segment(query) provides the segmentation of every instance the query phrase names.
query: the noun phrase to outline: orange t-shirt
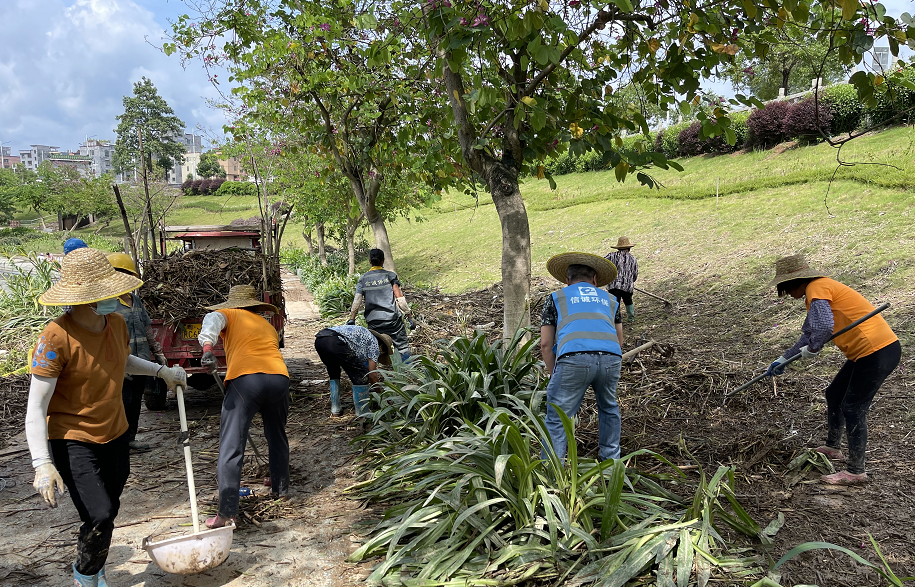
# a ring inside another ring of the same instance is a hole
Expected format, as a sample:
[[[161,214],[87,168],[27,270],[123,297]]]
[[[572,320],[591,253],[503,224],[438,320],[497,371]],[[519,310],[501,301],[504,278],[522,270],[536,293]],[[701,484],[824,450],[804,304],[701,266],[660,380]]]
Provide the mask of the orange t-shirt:
[[[830,278],[822,277],[811,281],[806,288],[806,304],[808,311],[812,301],[816,299],[827,300],[830,304],[834,319],[834,333],[874,310],[874,306],[860,294],[851,288]],[[871,354],[893,343],[898,339],[883,317],[878,314],[833,340],[837,347],[852,361]]]
[[[221,334],[226,355],[227,366],[226,381],[231,380],[240,376],[255,373],[288,375],[288,370],[279,349],[279,336],[273,325],[262,316],[244,309],[224,309],[218,311],[226,317],[227,325]]]
[[[48,407],[48,439],[67,439],[100,444],[109,442],[121,436],[128,428],[122,397],[122,389],[127,358],[130,354],[128,330],[124,318],[116,313],[108,315],[105,329],[101,332],[92,332],[78,325],[67,312],[47,325],[40,336],[33,353],[31,374],[58,379]]]

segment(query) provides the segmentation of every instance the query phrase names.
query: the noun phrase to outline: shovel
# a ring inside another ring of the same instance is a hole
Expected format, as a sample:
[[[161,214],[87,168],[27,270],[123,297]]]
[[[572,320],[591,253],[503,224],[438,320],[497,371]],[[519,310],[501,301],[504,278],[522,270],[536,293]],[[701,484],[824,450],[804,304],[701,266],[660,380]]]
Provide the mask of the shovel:
[[[179,442],[183,446],[190,498],[191,511],[194,533],[190,535],[173,538],[157,542],[150,542],[149,537],[143,539],[142,546],[156,565],[166,572],[185,575],[199,573],[219,566],[228,556],[232,543],[234,523],[215,529],[201,531],[198,516],[196,491],[192,467],[192,460],[182,386],[176,386],[181,432]]]
[[[837,332],[832,335],[827,341],[828,342],[847,332],[891,306],[890,303],[884,303],[876,309]],[[731,395],[740,391],[759,381],[764,378],[770,376],[766,373],[763,373],[743,385],[725,395]],[[786,365],[799,359],[802,355],[798,353],[781,364]]]

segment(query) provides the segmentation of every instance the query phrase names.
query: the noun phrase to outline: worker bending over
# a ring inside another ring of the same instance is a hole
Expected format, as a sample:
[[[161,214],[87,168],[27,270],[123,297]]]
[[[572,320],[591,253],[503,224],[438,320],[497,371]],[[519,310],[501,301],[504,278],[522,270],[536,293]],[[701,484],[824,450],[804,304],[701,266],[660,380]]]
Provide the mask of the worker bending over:
[[[634,283],[638,280],[638,264],[636,259],[630,252],[633,246],[627,236],[620,236],[617,245],[611,248],[618,249],[606,255],[607,259],[617,267],[617,277],[607,287],[609,293],[616,298],[618,304],[624,304],[630,323],[634,321],[635,315],[633,300]]]
[[[356,289],[348,325],[354,325],[356,315],[364,299],[365,303],[364,317],[369,328],[390,336],[402,360],[406,361],[411,355],[407,334],[403,320],[405,316],[408,321],[411,329],[415,329],[410,308],[401,289],[401,285],[396,272],[386,270],[382,267],[385,258],[382,249],[370,249],[369,260],[372,265],[371,269],[360,277]]]
[[[378,363],[390,366],[394,350],[391,336],[359,326],[345,325],[322,329],[316,335],[315,348],[328,371],[330,382],[331,414],[338,417],[342,412],[339,389],[341,370],[346,372],[352,383],[355,411],[357,416],[364,417],[372,415],[368,408],[370,393],[369,385],[378,383],[379,379],[376,371]]]
[[[555,407],[560,408],[571,419],[577,414],[588,386],[593,387],[597,401],[599,424],[599,458],[603,460],[620,458],[621,420],[615,392],[620,378],[623,330],[618,303],[600,288],[613,281],[617,274],[615,266],[605,258],[587,253],[569,252],[552,257],[547,264],[549,274],[568,285],[548,297],[542,311],[541,349],[548,376],[546,425],[555,455],[562,460],[567,453],[567,442],[562,422]],[[548,445],[541,454],[547,459]]]
[[[204,522],[208,528],[219,528],[236,519],[239,507],[239,493],[246,440],[255,413],[261,413],[269,455],[270,485],[274,496],[286,495],[289,487],[289,446],[285,429],[289,406],[289,380],[287,367],[279,350],[279,336],[273,325],[257,312],[279,312],[274,305],[257,300],[255,286],[239,285],[231,288],[226,302],[208,307],[211,311],[204,318],[198,340],[204,352],[200,363],[215,374],[218,361],[211,350],[221,335],[226,356],[226,392],[221,412],[219,451],[217,470],[219,498],[218,513]]]
[[[128,329],[131,355],[146,359],[154,360],[162,365],[168,365],[160,344],[156,339],[152,331],[150,318],[139,296],[134,291],[120,296],[116,312],[124,318]],[[150,448],[148,444],[137,441],[136,437],[143,396],[148,384],[156,384],[150,381],[149,377],[137,375],[127,375],[124,381],[122,393],[128,425],[128,433],[129,447],[136,451],[144,451]],[[139,277],[134,260],[126,253],[111,253],[106,257],[116,271]]]
[[[84,247],[66,254],[61,264],[60,280],[40,296],[39,302],[48,306],[69,306],[68,310],[44,328],[33,352],[31,366],[32,375],[25,422],[25,430],[35,472],[34,487],[51,507],[57,507],[55,489],[61,494],[66,486],[82,522],[77,541],[77,556],[73,566],[74,584],[81,587],[107,587],[104,568],[120,503],[120,496],[130,472],[128,425],[122,398],[125,375],[161,377],[172,390],[177,385],[186,385],[186,374],[180,367],[168,368],[131,354],[128,326],[116,312],[119,297],[140,287],[143,282],[133,275],[116,272],[101,251]]]
[[[882,316],[876,315],[835,339],[835,343],[847,359],[825,391],[827,406],[827,433],[826,444],[815,449],[832,460],[843,460],[844,456],[840,450],[843,430],[847,436],[849,454],[845,470],[821,477],[825,483],[839,485],[866,483],[865,458],[867,435],[866,415],[878,389],[900,362],[901,346],[897,337]],[[826,276],[821,272],[811,269],[803,255],[795,255],[776,260],[776,275],[768,285],[776,286],[779,297],[789,295],[795,299],[806,298],[807,314],[800,339],[768,367],[767,374],[773,376],[782,375],[788,359],[800,353],[805,359],[815,357],[833,334],[874,310],[874,306],[855,290]]]

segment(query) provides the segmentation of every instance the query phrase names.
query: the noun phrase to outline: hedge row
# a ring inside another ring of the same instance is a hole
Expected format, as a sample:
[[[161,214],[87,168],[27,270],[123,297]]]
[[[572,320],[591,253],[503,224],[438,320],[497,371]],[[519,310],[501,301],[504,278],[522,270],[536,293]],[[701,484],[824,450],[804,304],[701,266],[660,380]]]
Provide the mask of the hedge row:
[[[764,109],[731,113],[731,127],[736,136],[735,144],[730,146],[723,137],[701,138],[701,122],[695,121],[679,123],[650,136],[655,151],[663,153],[668,159],[705,154],[727,153],[746,148],[770,148],[783,141],[795,139],[806,142],[814,142],[823,138],[820,129],[835,137],[862,127],[887,123],[905,123],[915,120],[915,91],[903,87],[899,82],[905,80],[915,82],[915,67],[901,67],[887,75],[887,86],[891,90],[881,93],[876,108],[866,108],[859,100],[855,88],[849,84],[838,84],[827,87],[819,95],[816,102],[812,96],[796,103],[780,101],[769,102]],[[576,158],[567,152],[545,163],[546,170],[553,175],[581,172],[606,170],[611,154],[591,151]],[[639,137],[624,138],[623,151],[635,141]]]
[[[185,195],[207,195],[216,194],[226,180],[222,178],[216,178],[214,179],[200,179],[196,180],[188,179],[182,183],[181,188]]]

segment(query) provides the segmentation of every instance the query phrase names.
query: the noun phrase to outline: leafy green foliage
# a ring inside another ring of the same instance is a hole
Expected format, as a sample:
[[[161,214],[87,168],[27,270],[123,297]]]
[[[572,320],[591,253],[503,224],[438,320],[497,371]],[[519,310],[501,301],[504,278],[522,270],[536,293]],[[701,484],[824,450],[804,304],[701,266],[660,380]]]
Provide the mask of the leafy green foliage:
[[[142,133],[143,152],[147,159],[147,174],[153,171],[153,155],[157,158],[156,163],[164,170],[184,161],[185,148],[182,140],[185,126],[165,100],[159,94],[151,80],[143,76],[140,81],[134,83],[133,96],[124,96],[123,100],[124,112],[118,116],[117,139],[113,161],[116,170],[123,172],[130,172],[141,169],[140,148],[140,136]]]
[[[837,135],[854,131],[861,125],[864,106],[859,99],[855,88],[850,84],[835,84],[826,88],[824,92],[824,100],[828,102],[833,115],[831,125],[831,131],[833,135]]]
[[[38,255],[20,249],[5,249],[0,253],[13,267],[13,271],[4,276],[5,287],[0,288],[0,349],[7,351],[0,360],[0,375],[26,365],[27,353],[33,345],[38,334],[50,320],[59,315],[59,308],[43,306],[38,301],[38,297],[48,289],[56,278],[56,273],[59,269],[59,263],[45,260]],[[12,261],[13,255],[26,256],[31,264],[31,268],[25,268]]]
[[[222,183],[216,191],[214,195],[219,196],[248,196],[252,197],[257,196],[257,188],[254,183],[245,181],[227,181]]]
[[[882,91],[876,94],[876,103],[869,105],[867,116],[871,125],[876,125],[892,123],[906,123],[913,119],[913,110],[915,110],[915,66],[900,66],[885,74],[884,82],[881,86]]]
[[[216,153],[211,152],[207,152],[202,154],[196,169],[198,177],[204,179],[219,177],[225,179],[226,175],[225,171],[219,163],[219,159]]]
[[[724,526],[759,539],[765,535],[735,500],[733,471],[723,465],[710,480],[703,474],[688,500],[661,485],[673,481],[680,490],[686,487],[685,476],[672,466],[670,474],[646,474],[623,465],[633,457],[664,459],[645,451],[602,462],[578,458],[572,421],[561,413],[569,446],[567,461],[537,455],[541,440],[549,438],[542,416],[545,382],[531,353],[537,339],[524,343],[520,332],[509,342],[488,343],[483,335],[441,343],[436,357],[419,357],[409,364],[396,363],[385,375],[384,389],[374,397],[378,404],[373,431],[362,437],[368,479],[350,489],[356,496],[388,503],[384,518],[349,560],[358,561],[377,555],[385,555],[368,580],[372,583],[491,585],[544,581],[570,585],[622,585],[649,569],[671,585],[675,574],[682,586],[693,576],[708,577],[712,573],[759,574],[755,559],[721,555],[725,545],[719,530]]]
[[[354,300],[355,285],[358,280],[358,275],[348,275],[348,258],[340,252],[333,252],[326,255],[327,265],[322,265],[319,258],[302,249],[292,248],[283,248],[280,254],[281,262],[291,270],[297,272],[301,271],[301,280],[312,293],[324,318],[336,317],[349,311]]]

